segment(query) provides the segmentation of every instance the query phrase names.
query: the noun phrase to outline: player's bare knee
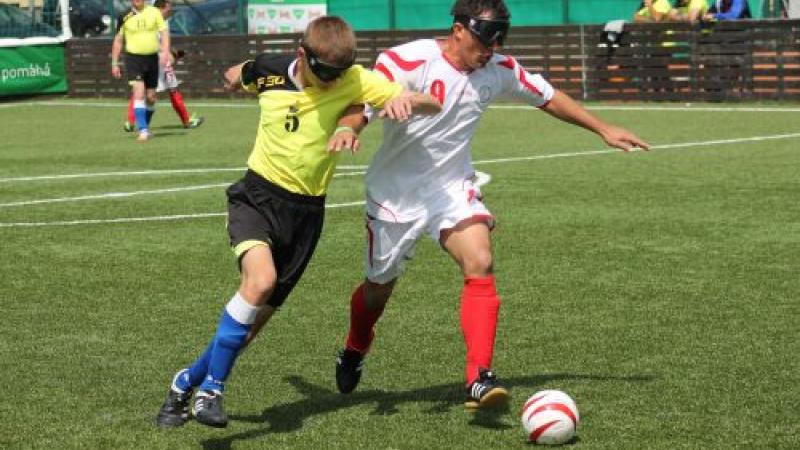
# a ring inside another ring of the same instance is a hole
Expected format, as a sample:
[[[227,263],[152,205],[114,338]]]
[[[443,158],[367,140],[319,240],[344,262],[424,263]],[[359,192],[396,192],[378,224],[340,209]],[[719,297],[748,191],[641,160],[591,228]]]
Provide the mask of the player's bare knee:
[[[468,256],[464,258],[461,265],[463,274],[466,276],[475,276],[484,277],[493,273],[493,258],[491,252],[487,251],[480,251]]]
[[[240,287],[240,291],[247,301],[251,303],[255,302],[260,305],[264,303],[267,300],[274,290],[276,282],[276,277],[272,274],[251,274],[242,277],[242,281]]]

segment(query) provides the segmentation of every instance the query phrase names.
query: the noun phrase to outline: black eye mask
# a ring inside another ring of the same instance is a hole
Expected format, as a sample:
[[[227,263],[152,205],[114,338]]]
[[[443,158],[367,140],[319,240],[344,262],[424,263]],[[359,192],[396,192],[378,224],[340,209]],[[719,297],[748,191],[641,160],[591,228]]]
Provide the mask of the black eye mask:
[[[474,18],[464,15],[455,15],[454,22],[460,23],[466,27],[481,43],[488,47],[492,47],[496,43],[502,46],[507,36],[510,25],[509,19],[498,19],[494,20]]]
[[[329,82],[338,78],[348,69],[354,64],[356,54],[354,50],[353,56],[350,62],[344,66],[337,66],[324,61],[305,44],[301,44],[301,46],[305,52],[307,61],[310,69],[313,74],[322,81]]]

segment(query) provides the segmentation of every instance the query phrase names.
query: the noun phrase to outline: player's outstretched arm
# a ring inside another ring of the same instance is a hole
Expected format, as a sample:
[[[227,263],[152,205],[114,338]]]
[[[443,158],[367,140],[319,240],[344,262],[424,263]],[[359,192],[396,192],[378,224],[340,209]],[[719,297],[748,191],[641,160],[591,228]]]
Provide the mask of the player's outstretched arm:
[[[580,126],[596,133],[610,146],[626,151],[637,147],[647,151],[650,145],[633,133],[623,128],[609,124],[592,114],[575,101],[569,95],[557,90],[550,102],[541,109],[561,120]]]
[[[242,70],[246,62],[243,62],[227,69],[223,75],[223,84],[225,89],[229,91],[234,91],[242,86]]]
[[[404,91],[402,94],[386,102],[383,109],[379,114],[379,118],[387,118],[402,122],[408,119],[412,113],[431,115],[439,113],[443,106],[433,97],[427,94],[411,91]]]

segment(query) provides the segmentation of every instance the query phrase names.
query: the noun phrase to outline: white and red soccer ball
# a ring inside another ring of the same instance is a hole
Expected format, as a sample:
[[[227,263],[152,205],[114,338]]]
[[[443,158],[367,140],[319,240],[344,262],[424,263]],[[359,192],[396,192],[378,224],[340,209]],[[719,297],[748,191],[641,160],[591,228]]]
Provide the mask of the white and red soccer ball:
[[[528,399],[522,408],[521,419],[523,427],[528,436],[529,441],[538,444],[556,445],[566,443],[574,437],[580,419],[576,404],[570,396],[560,390],[543,390],[535,394]]]

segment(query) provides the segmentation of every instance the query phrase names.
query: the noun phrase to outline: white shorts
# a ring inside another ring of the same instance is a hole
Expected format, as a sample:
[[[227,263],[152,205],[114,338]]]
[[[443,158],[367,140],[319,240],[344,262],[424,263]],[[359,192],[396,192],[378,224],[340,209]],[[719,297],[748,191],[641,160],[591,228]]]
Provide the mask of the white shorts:
[[[413,257],[416,242],[426,233],[438,243],[442,231],[452,228],[467,219],[474,219],[485,222],[489,225],[490,229],[494,227],[494,218],[483,203],[480,189],[469,180],[465,180],[463,184],[457,183],[427,209],[423,215],[414,220],[406,222],[397,222],[378,219],[375,211],[367,211],[367,245],[365,251],[365,267],[366,277],[372,282],[384,284],[400,276],[403,272],[406,262]]]
[[[171,90],[175,89],[179,86],[181,82],[177,78],[174,71],[174,67],[171,66],[169,70],[165,70],[164,66],[159,64],[159,71],[158,84],[156,90],[158,92],[162,92],[166,90]]]

